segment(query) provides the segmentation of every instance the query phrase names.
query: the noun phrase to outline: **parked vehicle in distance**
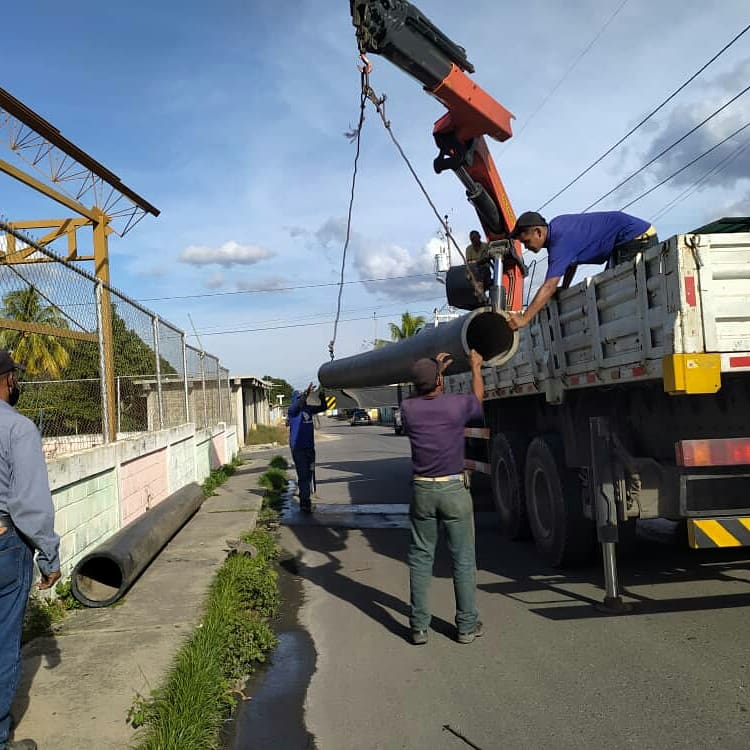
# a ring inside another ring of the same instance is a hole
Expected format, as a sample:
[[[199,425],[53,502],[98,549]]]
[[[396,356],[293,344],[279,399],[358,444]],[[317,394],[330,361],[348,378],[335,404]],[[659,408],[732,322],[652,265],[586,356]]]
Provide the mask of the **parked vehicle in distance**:
[[[355,409],[352,414],[350,422],[350,426],[354,426],[363,424],[370,425],[372,422],[370,415],[363,409]]]
[[[403,427],[401,413],[400,408],[396,408],[394,411],[394,431],[396,435],[403,435]]]

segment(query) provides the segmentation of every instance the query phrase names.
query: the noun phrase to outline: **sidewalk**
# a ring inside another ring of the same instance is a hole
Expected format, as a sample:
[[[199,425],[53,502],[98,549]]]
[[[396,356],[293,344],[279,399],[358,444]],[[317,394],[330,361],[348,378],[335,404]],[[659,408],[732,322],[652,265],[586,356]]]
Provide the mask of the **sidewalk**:
[[[129,747],[135,732],[125,721],[136,692],[145,696],[160,684],[180,644],[194,630],[211,580],[228,553],[226,539],[237,539],[241,533],[254,528],[263,493],[256,481],[274,454],[287,452],[285,446],[267,451],[242,453],[245,462],[166,546],[119,603],[109,608],[72,611],[51,637],[37,638],[23,649],[23,674],[13,711],[17,724],[15,738],[31,737],[37,741],[41,750],[122,750]]]

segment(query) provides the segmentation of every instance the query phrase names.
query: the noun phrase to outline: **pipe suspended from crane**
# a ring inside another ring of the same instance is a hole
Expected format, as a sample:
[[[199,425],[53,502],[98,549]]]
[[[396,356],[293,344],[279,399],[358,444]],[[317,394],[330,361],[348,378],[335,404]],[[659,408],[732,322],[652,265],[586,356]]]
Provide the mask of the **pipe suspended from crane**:
[[[453,363],[446,372],[447,376],[469,370],[468,353],[473,348],[483,357],[486,365],[500,365],[512,357],[518,348],[518,332],[510,329],[507,314],[502,311],[493,312],[491,308],[480,308],[452,321],[433,327],[425,327],[416,335],[371,351],[325,363],[319,368],[318,379],[322,388],[363,388],[407,382],[411,379],[411,368],[418,359],[434,357],[441,352],[448,352],[453,358]]]

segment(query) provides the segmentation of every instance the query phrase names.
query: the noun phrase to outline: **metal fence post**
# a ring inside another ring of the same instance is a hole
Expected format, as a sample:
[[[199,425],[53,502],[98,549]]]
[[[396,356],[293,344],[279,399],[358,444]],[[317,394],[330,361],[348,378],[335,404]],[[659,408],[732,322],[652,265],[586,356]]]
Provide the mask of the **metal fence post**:
[[[219,361],[217,359],[217,376],[218,404],[219,418],[219,422],[224,422],[223,415],[224,411],[223,407],[222,388],[222,384],[221,369]]]
[[[102,405],[102,431],[104,444],[111,443],[111,416],[109,412],[110,395],[109,392],[109,379],[106,375],[107,370],[106,366],[105,351],[104,321],[103,306],[103,283],[100,281],[96,283],[95,290],[99,359],[100,378]]]
[[[182,351],[183,363],[184,385],[185,415],[185,422],[190,423],[190,414],[189,391],[188,377],[187,356],[186,334],[183,331],[182,336]]]
[[[159,320],[158,316],[153,316],[152,321],[156,374],[158,417],[159,429],[164,430],[164,416],[163,395],[161,373],[161,367],[159,345]]]
[[[116,380],[117,398],[117,431],[119,435],[122,431],[121,414],[122,410],[121,391],[121,378],[119,375]]]
[[[209,424],[208,417],[208,406],[206,392],[205,365],[205,351],[200,351],[201,378],[203,398],[204,416],[204,428],[208,428]]]

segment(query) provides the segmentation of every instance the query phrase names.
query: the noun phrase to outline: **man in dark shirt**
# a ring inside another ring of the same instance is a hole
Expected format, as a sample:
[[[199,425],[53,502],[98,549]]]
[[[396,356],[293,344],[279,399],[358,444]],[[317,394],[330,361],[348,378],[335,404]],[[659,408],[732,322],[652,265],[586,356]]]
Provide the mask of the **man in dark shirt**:
[[[313,387],[311,382],[304,392],[294,391],[292,397],[292,402],[288,412],[288,420],[290,431],[289,443],[298,478],[298,486],[300,509],[306,513],[312,513],[311,492],[311,485],[314,479],[315,456],[313,415],[326,410],[324,393],[321,389],[318,394],[320,401],[320,406],[311,406],[306,403]]]
[[[411,538],[408,560],[410,570],[411,612],[410,621],[412,642],[419,646],[427,642],[431,615],[428,605],[428,596],[440,523],[444,526],[453,562],[453,575],[456,605],[457,640],[466,645],[483,634],[476,607],[476,575],[475,538],[472,499],[464,483],[464,427],[470,420],[482,418],[483,382],[481,374],[482,356],[472,350],[469,356],[472,374],[472,394],[447,394],[443,392],[443,371],[451,364],[450,354],[443,353],[432,359],[421,359],[414,364],[412,376],[418,395],[403,401],[401,405],[402,425],[410,440],[414,479],[414,494],[410,510]]]
[[[648,221],[618,211],[562,215],[552,219],[549,223],[537,212],[529,211],[519,216],[511,236],[521,241],[527,250],[537,253],[545,246],[548,250],[548,265],[546,278],[525,311],[512,313],[509,324],[512,329],[519,329],[528,325],[554,295],[559,281],[563,279],[562,288],[568,288],[579,264],[603,264],[614,258],[615,262],[621,262],[634,254],[657,243],[658,238],[654,229]]]

